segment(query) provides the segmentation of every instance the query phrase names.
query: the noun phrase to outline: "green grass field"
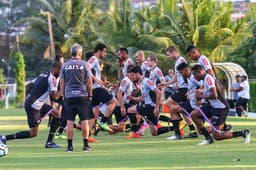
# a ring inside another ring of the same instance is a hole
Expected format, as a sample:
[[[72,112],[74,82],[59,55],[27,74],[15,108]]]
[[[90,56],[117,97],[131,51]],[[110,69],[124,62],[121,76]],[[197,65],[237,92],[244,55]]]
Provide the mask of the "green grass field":
[[[162,169],[239,169],[256,169],[256,139],[255,135],[256,129],[256,120],[247,118],[229,118],[228,122],[233,124],[234,130],[250,128],[252,135],[252,140],[250,145],[244,145],[242,137],[231,140],[221,141],[217,141],[213,144],[208,146],[198,147],[197,143],[204,139],[202,137],[192,140],[170,141],[165,140],[166,137],[171,135],[172,133],[156,137],[150,136],[148,129],[145,135],[141,139],[125,140],[126,133],[122,133],[115,135],[109,135],[101,131],[97,138],[101,142],[92,144],[93,152],[87,153],[82,153],[82,139],[80,131],[75,131],[74,142],[74,153],[65,153],[66,145],[66,141],[59,139],[54,141],[64,147],[60,149],[45,149],[44,146],[49,130],[46,125],[47,120],[40,126],[38,136],[33,139],[10,141],[8,142],[9,154],[5,157],[0,158],[0,169],[78,169],[136,169],[134,170],[147,169],[153,170]],[[27,127],[25,112],[20,109],[2,110],[0,112],[0,134],[7,134],[22,130],[26,130],[28,126]],[[237,161],[239,157],[241,161]]]

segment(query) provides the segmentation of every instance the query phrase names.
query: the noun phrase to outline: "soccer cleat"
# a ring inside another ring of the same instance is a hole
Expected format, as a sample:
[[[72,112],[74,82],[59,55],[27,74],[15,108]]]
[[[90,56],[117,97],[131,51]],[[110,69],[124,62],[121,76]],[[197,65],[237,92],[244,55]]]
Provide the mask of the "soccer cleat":
[[[147,123],[143,123],[140,127],[139,132],[141,136],[144,136],[144,132],[147,127],[148,129],[148,124]]]
[[[45,144],[45,148],[60,148],[62,147],[53,142],[49,142]]]
[[[114,131],[110,128],[109,127],[107,123],[104,123],[100,122],[99,125],[102,129],[106,130],[107,131],[112,132]]]
[[[84,152],[91,152],[92,150],[93,149],[89,146],[84,146],[83,149]]]
[[[182,137],[177,135],[172,135],[174,136],[167,137],[166,140],[177,140],[182,139]]]
[[[89,136],[88,141],[88,142],[93,143],[99,142],[100,141],[93,138],[90,138]]]
[[[198,142],[198,146],[208,145],[214,143],[213,139],[211,138],[207,139],[206,139],[199,143]]]
[[[161,123],[158,121],[157,123],[157,127],[158,129],[162,127]]]
[[[66,150],[66,152],[73,152],[73,147],[72,146],[68,146]]]
[[[124,138],[129,139],[136,138],[140,138],[140,134],[135,132],[131,132]]]
[[[6,137],[4,136],[0,136],[0,143],[6,144]]]
[[[67,136],[60,134],[57,133],[55,136],[55,139],[67,139]]]
[[[232,129],[232,125],[230,124],[226,124],[223,129],[223,131],[231,131]]]
[[[198,138],[199,137],[197,133],[198,132],[192,132],[190,133],[186,136],[183,138]]]
[[[243,131],[244,139],[244,144],[249,144],[250,142],[250,136],[251,138],[250,130],[245,130]]]

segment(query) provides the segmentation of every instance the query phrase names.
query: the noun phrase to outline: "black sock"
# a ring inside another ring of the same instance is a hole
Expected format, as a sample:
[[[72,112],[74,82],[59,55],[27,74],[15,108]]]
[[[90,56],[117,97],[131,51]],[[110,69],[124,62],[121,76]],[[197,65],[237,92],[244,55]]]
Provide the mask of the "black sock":
[[[201,128],[201,131],[207,140],[210,136],[211,139],[211,137],[209,133],[205,127]]]
[[[72,139],[68,139],[67,141],[68,143],[68,147],[72,147]]]
[[[83,138],[84,146],[88,146],[88,139],[84,139]]]
[[[52,122],[51,123],[50,131],[48,136],[47,143],[50,142],[54,141],[53,140],[53,137],[56,131],[59,126],[60,120],[59,118],[53,118]]]
[[[242,131],[234,131],[236,132],[232,132],[232,134],[233,138],[240,137],[244,137],[244,135]]]
[[[22,131],[15,134],[7,135],[6,136],[6,140],[20,139],[31,138],[30,133],[29,131]]]
[[[137,121],[136,115],[132,114],[128,114],[129,120],[130,118],[131,126],[131,131],[136,132],[138,130]]]
[[[179,120],[173,120],[173,125],[174,131],[176,136],[181,136],[179,128]]]
[[[169,122],[170,120],[170,118],[166,116],[162,115],[160,115],[159,120],[166,122]]]
[[[170,131],[173,131],[175,129],[171,126],[167,126],[169,127],[160,127],[158,130],[158,135],[166,133]]]
[[[190,132],[191,131],[195,131],[196,130],[194,125],[193,124],[189,125]]]
[[[61,122],[60,127],[58,131],[58,134],[62,134],[66,126],[67,122],[67,120],[62,119]],[[75,126],[75,124],[73,125]],[[74,128],[75,128],[76,127],[74,127]]]
[[[102,123],[106,123],[108,121],[108,117],[106,117],[104,116],[101,120]]]
[[[76,128],[76,124],[74,122],[73,127]]]
[[[132,128],[131,127],[131,125],[130,124],[126,124],[126,129]]]

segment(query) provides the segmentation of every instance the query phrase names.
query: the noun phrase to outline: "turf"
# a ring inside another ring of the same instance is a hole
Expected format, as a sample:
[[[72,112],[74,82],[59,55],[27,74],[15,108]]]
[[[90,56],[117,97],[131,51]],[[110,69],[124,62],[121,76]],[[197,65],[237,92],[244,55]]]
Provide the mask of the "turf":
[[[248,145],[243,145],[243,139],[239,138],[223,141],[217,141],[212,145],[200,147],[196,144],[204,139],[202,137],[192,140],[170,141],[165,140],[166,137],[171,135],[172,133],[156,137],[150,136],[148,129],[145,135],[140,139],[126,140],[124,137],[127,133],[122,133],[114,135],[109,135],[104,132],[100,132],[97,138],[101,142],[92,144],[93,152],[87,153],[82,153],[82,139],[80,131],[75,131],[74,144],[74,153],[65,153],[66,141],[59,139],[54,141],[64,147],[59,149],[45,149],[44,146],[48,133],[47,120],[40,126],[38,136],[33,139],[10,141],[8,142],[9,152],[7,156],[0,158],[0,169],[117,169],[133,169],[137,170],[146,169],[154,170],[159,169],[256,169],[256,144],[254,141],[255,137],[256,125],[255,119],[245,118],[240,118],[230,117],[228,122],[233,124],[234,130],[245,129],[250,129],[252,133],[252,142]],[[2,110],[0,112],[0,134],[7,134],[27,129],[25,112],[21,109]]]

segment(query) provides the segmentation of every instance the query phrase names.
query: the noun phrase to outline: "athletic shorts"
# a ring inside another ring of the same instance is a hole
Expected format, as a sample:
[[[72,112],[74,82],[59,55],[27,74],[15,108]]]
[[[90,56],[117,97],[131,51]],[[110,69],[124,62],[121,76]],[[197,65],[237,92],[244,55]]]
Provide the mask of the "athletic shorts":
[[[128,116],[124,115],[126,116],[122,116],[121,111],[121,107],[120,106],[116,106],[113,112],[115,116],[116,120],[117,123],[121,123],[119,122],[127,120],[126,117]],[[129,103],[126,104],[124,104],[124,105],[126,109],[126,113],[128,109],[128,108],[134,105],[131,104]]]
[[[27,121],[30,128],[33,128],[39,125],[41,121],[40,119],[46,115],[52,108],[50,105],[46,104],[44,104],[40,110],[37,110],[31,107],[31,104],[25,101],[25,109],[27,116]]]
[[[182,107],[184,109],[189,113],[190,113],[194,110],[191,106],[190,101],[186,101],[188,102],[183,102],[179,104],[181,108]]]
[[[174,101],[178,103],[183,102],[189,101],[188,100],[186,94],[188,90],[187,88],[181,88],[177,89],[177,91],[173,94],[169,96],[174,100]]]
[[[92,103],[92,107],[96,107],[97,106],[101,103],[107,103],[113,99],[113,95],[103,88],[99,88],[101,87],[93,89]]]
[[[203,112],[207,117],[207,118],[211,119],[212,117],[212,113],[211,109],[212,109],[211,105],[207,103],[208,104],[205,104],[201,107],[200,107]],[[202,115],[202,119],[205,119],[203,117]]]
[[[218,126],[224,124],[226,120],[228,113],[228,109],[225,108],[223,109],[212,108],[212,123],[214,126]]]
[[[236,102],[236,106],[242,106],[246,111],[247,105],[249,100],[244,98],[240,98],[242,97],[238,98],[238,100]]]
[[[139,106],[138,104],[136,108],[138,113],[144,117],[145,117],[147,122],[156,126],[158,121],[157,117],[155,117],[153,112],[154,112],[155,107],[149,104],[140,104]]]
[[[91,113],[90,100],[86,97],[75,97],[73,98],[66,98],[64,99],[64,103],[65,111],[62,116],[63,116],[63,118],[67,120],[74,121],[77,114],[78,114],[80,121],[86,120],[90,119],[90,111]]]

